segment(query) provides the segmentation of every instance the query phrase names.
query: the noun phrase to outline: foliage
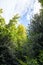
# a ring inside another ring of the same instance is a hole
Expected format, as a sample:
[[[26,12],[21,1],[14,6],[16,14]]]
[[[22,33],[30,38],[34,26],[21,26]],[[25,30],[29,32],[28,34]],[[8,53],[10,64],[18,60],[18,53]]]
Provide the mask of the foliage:
[[[43,9],[41,9],[41,11],[39,15],[38,14],[34,15],[33,19],[32,19],[28,28],[28,30],[24,27],[26,26],[20,25],[22,24],[18,25],[18,21],[19,15],[17,14],[11,19],[10,20],[8,25],[7,23],[6,25],[5,20],[1,15],[0,13],[0,16],[0,65],[43,65]],[[1,13],[3,12],[1,12],[3,10],[0,9],[1,10],[0,12]]]
[[[21,65],[40,65],[38,64],[36,59],[32,59],[28,58],[27,59],[26,58],[27,62],[23,62],[23,61],[18,59],[18,61],[19,61]]]
[[[25,36],[25,41],[26,41],[26,33],[25,33],[26,32],[25,27],[20,25],[20,26],[19,25],[17,26],[18,18],[19,18],[18,14],[15,15],[10,21],[9,24],[6,24],[4,18],[0,15],[0,65],[4,64],[5,65],[6,64],[6,65],[9,65],[10,64],[10,65],[18,65],[20,63],[16,60],[16,57],[19,58],[19,54],[21,57],[20,58],[22,57],[22,54],[21,53],[22,53],[21,49],[23,49],[21,48],[21,44],[24,44],[24,41],[23,40],[24,40],[24,36]],[[20,31],[20,34],[18,33]],[[23,36],[23,35],[25,35]],[[23,42],[21,43],[21,42]],[[2,13],[2,12],[1,12]],[[20,54],[21,54],[21,55]]]
[[[32,55],[32,58],[36,58],[39,65],[42,65],[43,63],[43,62],[41,62],[39,58],[40,52],[40,50],[43,50],[43,11],[42,9],[39,15],[37,14],[36,14],[30,23],[30,25],[28,31],[28,37],[29,35],[28,39],[32,42],[28,42],[31,43],[27,45],[31,46],[30,49],[30,58]]]
[[[43,50],[40,50],[39,58],[40,62],[42,62],[43,65]]]
[[[0,14],[4,12],[2,11],[4,10],[0,9]]]
[[[20,41],[20,44],[23,45],[23,43],[26,43],[27,36],[26,35],[26,29],[23,25],[19,25],[17,31],[18,37],[18,41]]]
[[[43,0],[39,0],[39,1],[43,7]]]

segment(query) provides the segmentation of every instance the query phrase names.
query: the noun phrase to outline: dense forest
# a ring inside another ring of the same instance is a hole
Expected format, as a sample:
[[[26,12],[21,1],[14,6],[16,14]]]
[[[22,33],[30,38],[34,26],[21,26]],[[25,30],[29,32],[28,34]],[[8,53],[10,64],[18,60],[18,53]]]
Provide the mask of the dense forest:
[[[18,20],[20,17],[17,13],[16,15],[12,17],[12,20],[11,18],[9,22],[7,25],[5,20],[1,15],[3,12],[2,8],[1,10],[0,8],[0,65],[43,65],[43,0],[39,0],[40,4],[41,2],[42,9],[40,9],[40,13],[39,14],[35,14],[33,18],[31,19],[30,23],[31,24],[26,27],[24,25],[20,24],[18,26]]]

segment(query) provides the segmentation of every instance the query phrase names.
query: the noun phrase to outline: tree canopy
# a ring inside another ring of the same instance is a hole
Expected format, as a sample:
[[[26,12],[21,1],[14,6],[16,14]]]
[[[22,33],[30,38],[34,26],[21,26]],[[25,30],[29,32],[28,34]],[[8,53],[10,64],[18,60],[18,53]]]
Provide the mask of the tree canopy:
[[[11,18],[9,22],[7,25],[5,19],[3,18],[1,14],[4,12],[2,11],[4,10],[0,9],[0,65],[43,65],[43,9],[41,9],[39,14],[35,14],[34,16],[31,20],[29,25],[28,26],[28,27],[23,26],[25,25],[19,24],[18,25],[19,20],[17,20],[21,17],[17,14],[12,17],[12,20]],[[39,0],[39,3],[40,1],[43,7],[43,0]]]

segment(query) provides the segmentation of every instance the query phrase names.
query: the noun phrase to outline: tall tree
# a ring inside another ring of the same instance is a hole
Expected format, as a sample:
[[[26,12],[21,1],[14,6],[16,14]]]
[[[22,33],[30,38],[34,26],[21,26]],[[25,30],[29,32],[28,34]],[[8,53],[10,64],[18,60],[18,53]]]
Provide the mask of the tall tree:
[[[36,58],[39,65],[43,65],[43,61],[42,63],[39,58],[40,52],[41,51],[43,51],[43,11],[42,9],[39,15],[37,13],[31,21],[30,24],[28,31],[28,35],[29,43],[28,45],[30,46],[29,49],[30,47],[30,51],[29,54],[30,52],[30,57],[35,58]],[[42,59],[41,56],[40,58]],[[42,54],[42,56],[43,56],[43,55]]]
[[[13,55],[11,45],[12,47],[13,43],[11,39],[9,34],[8,25],[5,24],[5,20],[4,19],[1,15],[1,14],[0,14],[0,65],[3,65],[1,64],[6,65],[10,65],[8,64],[12,65],[16,65],[16,63],[12,61],[16,61],[16,60],[14,56],[11,55]],[[0,13],[1,13],[2,13],[2,10],[0,10]],[[14,57],[15,60],[13,60],[13,56]]]

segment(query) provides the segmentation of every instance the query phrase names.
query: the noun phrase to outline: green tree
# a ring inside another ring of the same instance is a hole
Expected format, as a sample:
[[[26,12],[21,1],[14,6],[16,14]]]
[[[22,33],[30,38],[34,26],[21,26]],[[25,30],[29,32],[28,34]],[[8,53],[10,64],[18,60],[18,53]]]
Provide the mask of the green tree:
[[[43,65],[43,61],[42,63],[39,58],[40,52],[40,50],[43,50],[43,11],[42,9],[39,15],[37,13],[31,21],[30,24],[28,31],[28,35],[29,43],[28,43],[30,50],[29,48],[30,52],[29,53],[31,58],[36,58],[39,65]]]
[[[17,30],[17,43],[16,52],[16,56],[20,61],[20,59],[24,61],[25,59],[23,51],[23,46],[27,41],[27,36],[26,29],[23,25],[19,24],[21,25],[18,25]]]
[[[9,65],[9,64],[12,65],[19,65],[20,64],[19,61],[18,62],[16,58],[18,58],[22,60],[24,59],[24,56],[22,52],[23,51],[22,47],[24,43],[25,44],[27,38],[25,37],[27,37],[26,34],[26,30],[24,26],[22,25],[18,25],[17,22],[18,24],[18,19],[19,17],[17,13],[9,22],[9,24],[7,24],[6,25],[5,20],[1,15],[1,14],[0,15],[0,65],[3,65],[1,64],[6,65],[4,64]],[[3,10],[0,10],[0,13],[1,13],[2,13],[1,11]]]
[[[16,15],[9,21],[9,25],[8,23],[7,27],[9,31],[9,34],[11,39],[11,41],[12,39],[15,44],[16,46],[17,38],[17,25],[19,16],[17,15]]]
[[[27,35],[25,26],[24,26],[20,24],[17,28],[17,31],[18,39],[21,45],[25,44],[27,40]]]
[[[12,51],[11,45],[12,46],[13,46],[13,42],[10,37],[8,26],[8,25],[5,24],[5,22],[4,18],[0,15],[0,65],[10,65],[8,64],[13,65],[18,65],[16,64],[17,62],[16,63],[12,61],[16,61],[16,59],[13,54]],[[14,56],[14,60],[13,58]],[[2,13],[2,12],[1,11],[1,13]]]

